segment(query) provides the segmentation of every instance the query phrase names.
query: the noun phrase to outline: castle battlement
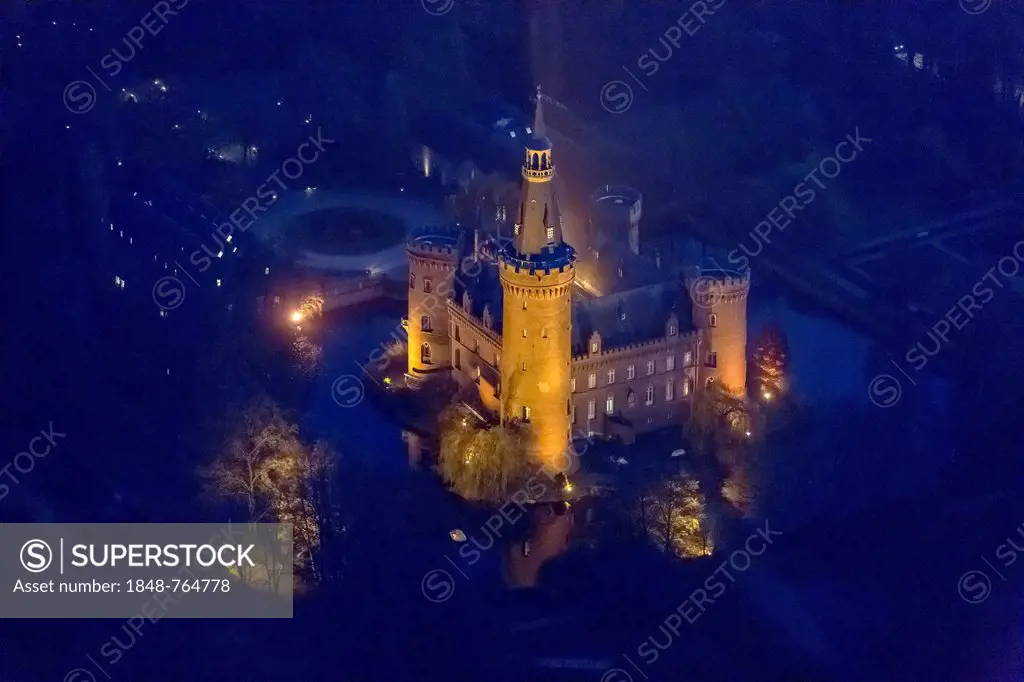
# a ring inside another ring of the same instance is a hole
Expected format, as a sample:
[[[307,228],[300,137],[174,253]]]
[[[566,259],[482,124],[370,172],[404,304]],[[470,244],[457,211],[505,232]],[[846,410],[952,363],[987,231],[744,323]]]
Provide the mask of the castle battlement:
[[[696,329],[682,333],[676,336],[667,336],[640,342],[632,343],[612,348],[603,349],[597,353],[591,353],[573,354],[572,359],[573,363],[582,363],[586,362],[599,363],[613,359],[617,360],[632,353],[643,353],[657,346],[668,345],[674,342],[684,344],[688,342],[701,341],[703,337],[703,330]]]
[[[411,256],[418,256],[428,258],[452,259],[457,258],[461,234],[458,230],[445,226],[433,226],[420,228],[410,236],[407,242],[407,249]]]

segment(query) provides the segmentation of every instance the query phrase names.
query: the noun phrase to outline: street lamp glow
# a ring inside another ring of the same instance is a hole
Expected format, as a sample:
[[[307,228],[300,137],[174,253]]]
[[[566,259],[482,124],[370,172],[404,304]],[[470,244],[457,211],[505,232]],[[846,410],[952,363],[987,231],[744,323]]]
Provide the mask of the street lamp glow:
[[[290,320],[295,324],[300,323],[303,319],[303,315],[301,311],[296,310],[292,312],[290,316]]]
[[[770,401],[773,397],[773,393],[769,391],[765,390],[767,391],[763,391],[762,395],[763,397],[766,401]]]

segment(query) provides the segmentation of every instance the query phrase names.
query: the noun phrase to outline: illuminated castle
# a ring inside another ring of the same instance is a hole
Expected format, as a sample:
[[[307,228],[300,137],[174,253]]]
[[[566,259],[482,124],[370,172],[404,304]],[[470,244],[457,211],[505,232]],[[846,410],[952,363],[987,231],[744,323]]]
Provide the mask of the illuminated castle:
[[[414,378],[447,371],[463,388],[477,390],[483,405],[504,421],[519,420],[527,427],[527,443],[539,461],[563,471],[570,460],[566,454],[572,439],[596,435],[632,442],[634,435],[682,424],[694,392],[716,380],[737,395],[746,391],[746,310],[750,273],[694,267],[686,277],[595,298],[576,285],[576,251],[563,240],[561,221],[553,181],[555,166],[543,119],[542,98],[538,96],[532,136],[525,144],[521,196],[512,238],[479,243],[479,235],[432,229],[410,239],[408,374]]]

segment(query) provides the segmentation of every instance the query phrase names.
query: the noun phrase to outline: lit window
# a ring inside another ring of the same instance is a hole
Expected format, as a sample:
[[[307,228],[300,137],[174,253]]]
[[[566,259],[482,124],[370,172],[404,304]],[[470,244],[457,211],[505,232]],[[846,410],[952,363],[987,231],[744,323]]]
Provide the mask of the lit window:
[[[713,328],[718,326],[717,325],[717,314],[713,313],[709,315],[709,326]]]
[[[677,334],[677,326],[674,324],[670,324],[669,327],[668,332],[669,336],[673,336]]]
[[[588,420],[592,420],[596,418],[596,401],[592,399],[588,401],[587,416]]]
[[[647,362],[647,375],[649,376],[654,374],[655,372],[655,361],[652,360]]]
[[[542,338],[548,338],[547,328],[543,328],[542,331]]]
[[[689,376],[684,380],[683,387],[683,396],[689,396],[692,391],[692,380]]]
[[[635,365],[631,364],[627,368],[627,380],[633,380],[635,377]]]
[[[432,289],[432,283],[431,278],[427,278],[425,277],[423,281],[423,289],[424,293],[431,293]]]
[[[527,331],[524,327],[522,330],[522,338],[526,338],[527,336]]]
[[[264,275],[269,275],[270,269],[269,267],[265,267]]]
[[[510,131],[509,133],[511,138],[515,138],[516,136],[515,132],[514,131]]]
[[[216,285],[217,287],[221,287],[222,286],[222,282],[220,278],[217,278],[216,281]]]
[[[532,128],[528,126],[525,129],[527,134],[532,134]]]
[[[522,417],[524,421],[529,421],[531,413],[530,407],[524,405],[522,409]]]
[[[671,355],[666,358],[666,371],[670,371],[674,370],[675,366],[675,355]]]
[[[693,355],[691,351],[684,352],[684,366],[691,366],[693,362]]]
[[[514,225],[514,235],[517,236],[519,235],[520,230],[520,226],[521,225],[518,224]]]
[[[526,372],[527,370],[527,364],[526,362],[522,362],[521,365],[521,371]]]
[[[706,366],[711,367],[717,367],[717,352],[708,352],[706,360]]]
[[[647,386],[645,400],[646,398],[646,405],[652,405],[654,402],[654,388],[653,384]]]
[[[591,373],[588,377],[588,388],[592,389],[596,387],[597,380],[596,379],[596,373]]]
[[[674,383],[671,381],[667,381],[665,388],[665,397],[666,401],[672,401],[674,398]]]
[[[575,377],[572,377],[570,381],[570,388],[571,392],[575,392],[576,390],[576,381]]]
[[[548,242],[550,242],[554,241],[554,228],[552,227],[547,227],[546,230],[546,237]]]
[[[424,364],[430,364],[431,360],[431,349],[430,344],[426,343],[421,344],[421,362]]]
[[[606,399],[606,414],[614,414],[614,394],[609,394]]]
[[[597,353],[598,351],[598,343],[594,341],[591,345],[591,353]]]
[[[607,384],[611,384],[615,383],[615,371],[614,369],[610,369],[607,373]]]
[[[421,321],[421,331],[428,331],[426,332],[432,331],[432,322],[430,316],[422,316]]]

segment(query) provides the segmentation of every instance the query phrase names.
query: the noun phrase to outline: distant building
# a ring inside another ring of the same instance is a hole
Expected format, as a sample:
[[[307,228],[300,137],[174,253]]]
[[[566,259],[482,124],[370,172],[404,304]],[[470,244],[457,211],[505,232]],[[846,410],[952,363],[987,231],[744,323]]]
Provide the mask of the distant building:
[[[695,392],[717,380],[737,395],[746,391],[746,308],[750,282],[749,273],[694,267],[682,278],[648,267],[648,277],[658,281],[605,296],[593,296],[577,279],[577,253],[564,239],[555,187],[552,142],[546,137],[540,96],[532,135],[525,142],[521,196],[511,238],[479,243],[479,233],[429,230],[410,239],[408,372],[412,378],[447,372],[463,387],[478,389],[482,403],[505,421],[517,420],[529,426],[529,446],[539,460],[555,468],[565,468],[565,453],[572,438],[593,435],[618,437],[630,443],[635,435],[682,423]],[[622,258],[638,258],[627,247]],[[602,266],[613,260],[602,252]]]

